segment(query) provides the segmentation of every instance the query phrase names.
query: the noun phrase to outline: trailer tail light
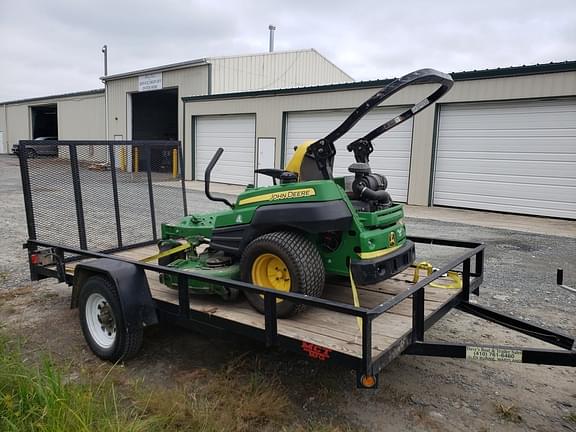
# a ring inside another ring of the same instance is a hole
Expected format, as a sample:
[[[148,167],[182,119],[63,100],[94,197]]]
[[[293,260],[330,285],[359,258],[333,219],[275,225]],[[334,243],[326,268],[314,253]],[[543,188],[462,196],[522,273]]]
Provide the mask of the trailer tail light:
[[[40,258],[38,253],[32,253],[30,256],[30,260],[31,264],[36,265],[38,265],[40,261]]]
[[[46,266],[55,264],[55,255],[52,249],[43,249],[45,250],[40,250],[32,252],[29,257],[30,261],[32,265]]]

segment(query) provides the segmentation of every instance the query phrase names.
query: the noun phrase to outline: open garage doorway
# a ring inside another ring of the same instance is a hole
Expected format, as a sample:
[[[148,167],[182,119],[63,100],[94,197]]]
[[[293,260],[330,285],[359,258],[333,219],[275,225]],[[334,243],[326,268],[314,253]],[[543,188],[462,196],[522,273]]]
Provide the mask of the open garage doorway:
[[[35,106],[31,107],[32,131],[32,138],[35,139],[41,138],[57,140],[58,138],[58,125],[57,104],[51,104],[49,105]]]
[[[132,94],[132,140],[172,140],[176,141],[178,138],[178,88],[165,90],[141,92]],[[151,148],[151,166],[153,171],[160,172],[172,172],[172,157],[171,150],[164,150],[160,148]],[[146,155],[144,151],[138,153],[139,166],[147,166]]]

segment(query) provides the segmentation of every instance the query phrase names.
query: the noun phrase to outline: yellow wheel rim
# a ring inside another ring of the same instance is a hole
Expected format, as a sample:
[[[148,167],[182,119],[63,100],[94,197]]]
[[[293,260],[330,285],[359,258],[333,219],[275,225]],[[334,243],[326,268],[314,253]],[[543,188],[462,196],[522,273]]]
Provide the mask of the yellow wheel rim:
[[[287,265],[281,258],[274,254],[270,253],[266,253],[257,257],[255,261],[253,262],[251,272],[252,283],[259,286],[285,292],[290,292],[291,286],[291,280],[289,271]],[[277,302],[281,302],[281,299],[277,299]]]

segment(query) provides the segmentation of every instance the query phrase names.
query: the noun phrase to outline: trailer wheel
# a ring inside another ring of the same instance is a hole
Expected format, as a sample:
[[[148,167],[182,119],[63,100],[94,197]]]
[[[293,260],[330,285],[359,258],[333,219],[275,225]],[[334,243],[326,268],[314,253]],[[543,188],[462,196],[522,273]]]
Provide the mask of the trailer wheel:
[[[320,255],[314,244],[300,234],[292,232],[272,232],[261,236],[252,241],[245,249],[242,255],[240,264],[242,280],[260,286],[287,292],[295,292],[317,297],[321,296],[325,280],[325,272],[323,263]],[[303,310],[304,306],[277,298],[277,315],[281,318],[289,317]],[[260,312],[264,313],[264,295],[245,291],[245,295],[252,306]]]
[[[142,328],[129,328],[125,326],[119,298],[115,285],[107,278],[100,276],[90,276],[81,288],[79,298],[80,321],[83,333],[90,348],[100,359],[113,361],[124,360],[134,356],[140,349],[142,342],[143,332]]]
[[[26,151],[27,158],[31,159],[35,159],[38,156],[36,150],[28,148]]]

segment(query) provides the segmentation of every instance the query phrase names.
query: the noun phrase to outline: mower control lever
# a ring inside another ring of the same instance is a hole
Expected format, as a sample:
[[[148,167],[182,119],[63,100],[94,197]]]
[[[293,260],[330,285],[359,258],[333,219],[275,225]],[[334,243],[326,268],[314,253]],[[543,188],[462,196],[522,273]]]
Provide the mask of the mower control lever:
[[[214,201],[218,202],[222,202],[227,205],[231,208],[234,208],[234,205],[230,203],[227,199],[223,198],[217,197],[212,196],[210,190],[210,181],[211,173],[214,167],[220,158],[223,152],[224,152],[223,148],[218,148],[205,170],[205,194],[208,199]]]

